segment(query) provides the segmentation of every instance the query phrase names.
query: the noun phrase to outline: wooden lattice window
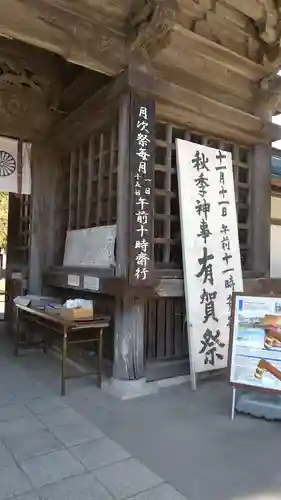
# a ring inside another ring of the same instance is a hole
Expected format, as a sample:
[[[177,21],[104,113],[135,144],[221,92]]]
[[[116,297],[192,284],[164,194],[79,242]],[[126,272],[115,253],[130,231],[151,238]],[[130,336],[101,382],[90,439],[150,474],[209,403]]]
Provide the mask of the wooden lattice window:
[[[79,148],[71,152],[69,161],[70,165],[69,186],[69,216],[68,225],[69,229],[75,229],[114,224],[116,223],[117,215],[117,177],[118,155],[118,130],[116,124],[102,132],[96,133],[92,136]]]
[[[249,229],[250,211],[250,150],[245,147],[208,137],[165,123],[157,123],[156,130],[155,166],[154,217],[154,260],[156,268],[169,269],[182,267],[180,224],[175,141],[176,138],[188,140],[197,143],[232,152],[236,200],[237,206],[239,237],[242,263],[244,270],[248,270],[250,266],[249,251],[250,233]]]

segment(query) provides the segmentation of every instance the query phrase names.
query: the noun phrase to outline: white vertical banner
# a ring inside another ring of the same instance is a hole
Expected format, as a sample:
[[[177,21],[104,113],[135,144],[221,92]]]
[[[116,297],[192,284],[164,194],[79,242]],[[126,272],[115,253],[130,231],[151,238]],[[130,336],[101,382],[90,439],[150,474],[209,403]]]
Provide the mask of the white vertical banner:
[[[228,355],[231,303],[233,291],[243,292],[243,286],[233,177],[231,153],[177,139],[176,143],[182,242],[185,294],[189,341],[191,369],[196,373],[227,367]]]
[[[19,163],[18,146],[18,141],[10,138],[0,137],[0,191],[25,194],[31,194],[31,174],[30,157],[31,145],[27,143],[23,143],[22,150],[21,160]]]

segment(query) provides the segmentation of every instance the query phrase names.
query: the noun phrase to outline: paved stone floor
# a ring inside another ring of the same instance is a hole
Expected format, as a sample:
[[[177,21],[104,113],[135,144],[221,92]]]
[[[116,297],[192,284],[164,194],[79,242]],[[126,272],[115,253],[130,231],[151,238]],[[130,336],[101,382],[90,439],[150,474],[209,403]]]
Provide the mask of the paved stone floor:
[[[238,415],[233,423],[230,419],[231,392],[227,382],[218,380],[207,381],[193,394],[188,384],[161,390],[158,394],[122,402],[97,389],[92,379],[69,380],[66,398],[59,397],[59,361],[51,355],[44,355],[37,351],[25,354],[17,359],[11,356],[11,347],[4,334],[0,335],[0,500],[15,498],[19,500],[185,500],[281,500],[281,424]]]
[[[136,500],[185,500],[180,494],[160,477],[135,458],[116,442],[108,437],[92,422],[70,407],[65,398],[59,397],[51,387],[41,382],[42,368],[58,371],[57,361],[50,356],[42,356],[40,352],[27,354],[17,360],[11,356],[11,350],[2,333],[0,360],[0,500],[15,498],[19,500],[120,500],[132,498]],[[34,365],[39,365],[39,378],[34,372]]]

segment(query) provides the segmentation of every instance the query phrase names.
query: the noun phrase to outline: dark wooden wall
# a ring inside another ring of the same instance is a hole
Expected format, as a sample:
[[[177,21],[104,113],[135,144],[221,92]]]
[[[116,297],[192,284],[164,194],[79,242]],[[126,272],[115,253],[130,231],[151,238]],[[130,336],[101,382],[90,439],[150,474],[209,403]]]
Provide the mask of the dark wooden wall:
[[[61,159],[51,142],[42,144],[38,143],[33,144],[31,159],[32,185],[31,222],[29,281],[29,292],[39,294],[43,293],[43,275],[47,268],[53,264],[56,255],[58,243],[56,239],[57,229],[59,222],[59,205],[58,205],[60,198],[58,194],[62,187],[60,183],[61,163]]]
[[[168,123],[157,123],[155,133],[156,140],[154,182],[153,194],[154,198],[153,229],[152,241],[154,266],[158,277],[182,277],[181,243],[175,143],[175,138],[184,138],[193,142],[231,151],[233,156],[233,167],[237,205],[240,245],[243,268],[245,272],[250,272],[252,263],[251,254],[251,224],[252,220],[251,201],[252,152],[249,147],[202,135]],[[74,150],[64,158],[65,172],[63,209],[65,228],[74,229],[99,225],[116,223],[117,213],[117,189],[118,123],[117,118],[89,137],[80,148]],[[188,347],[185,323],[185,308],[184,297],[168,298],[150,299],[145,301],[144,335],[145,339],[145,357],[148,362],[163,360],[180,360],[188,356]],[[63,238],[66,232],[62,232]]]
[[[63,204],[62,210],[67,213],[67,217],[64,217],[64,222],[67,218],[67,229],[78,229],[106,225],[116,224],[117,210],[117,187],[118,143],[118,129],[117,120],[105,126],[100,130],[89,137],[80,147],[73,150],[63,160],[65,170]]]
[[[155,178],[154,201],[154,257],[155,265],[159,270],[158,275],[166,276],[166,270],[182,270],[178,187],[176,164],[175,138],[184,139],[197,143],[232,152],[233,162],[233,168],[237,206],[240,246],[243,270],[251,270],[250,234],[251,218],[251,150],[246,147],[199,134],[170,124],[158,123],[156,131]]]
[[[251,202],[251,186],[252,150],[246,147],[206,136],[166,123],[158,123],[156,129],[155,175],[154,182],[154,228],[153,241],[155,269],[158,277],[183,277],[181,250],[180,224],[175,143],[176,138],[184,139],[216,148],[224,149],[231,152],[233,157],[233,168],[236,198],[241,256],[244,273],[250,273],[252,265],[251,228],[252,219]],[[145,335],[145,352],[147,361],[170,360],[177,360],[181,365],[181,358],[188,355],[188,347],[185,320],[185,304],[184,297],[178,298],[170,298],[152,299],[148,300],[146,308]],[[171,368],[172,373],[180,374],[174,364]],[[181,369],[186,370],[186,365]]]

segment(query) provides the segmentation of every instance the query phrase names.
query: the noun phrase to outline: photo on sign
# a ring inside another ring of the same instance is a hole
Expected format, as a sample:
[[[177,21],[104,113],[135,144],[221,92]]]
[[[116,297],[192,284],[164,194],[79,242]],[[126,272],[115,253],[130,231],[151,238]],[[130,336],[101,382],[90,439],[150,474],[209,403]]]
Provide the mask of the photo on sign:
[[[235,385],[239,385],[252,386],[258,388],[270,390],[281,390],[281,297],[268,297],[236,295],[233,307],[233,330],[231,364],[231,376],[230,381]]]

